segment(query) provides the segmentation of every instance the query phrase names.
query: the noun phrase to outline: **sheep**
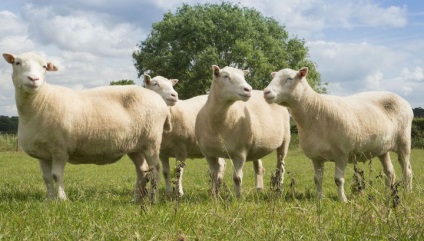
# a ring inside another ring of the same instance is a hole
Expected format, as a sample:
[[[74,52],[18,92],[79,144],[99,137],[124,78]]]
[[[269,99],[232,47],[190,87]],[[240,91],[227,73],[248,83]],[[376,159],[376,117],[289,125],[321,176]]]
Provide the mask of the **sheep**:
[[[255,90],[246,82],[244,77],[249,71],[226,66],[222,69],[213,64],[213,78],[208,99],[197,115],[195,126],[195,135],[198,141],[200,149],[206,158],[208,162],[212,176],[212,196],[218,195],[224,174],[218,158],[231,158],[234,169],[233,179],[236,197],[241,197],[241,187],[243,175],[243,166],[245,162],[259,159],[277,149],[277,188],[283,183],[284,177],[285,160],[290,140],[290,133],[289,114],[286,108],[276,104],[270,105],[265,102],[262,91]]]
[[[412,190],[412,174],[410,162],[411,136],[411,128],[413,116],[412,108],[407,101],[392,92],[365,92],[346,97],[318,94],[311,88],[306,79],[309,69],[305,67],[297,71],[290,69],[284,69],[272,73],[273,78],[269,85],[264,89],[264,97],[268,103],[277,103],[288,108],[297,125],[301,147],[307,157],[312,160],[314,168],[314,180],[318,199],[322,199],[322,180],[325,160],[335,162],[335,181],[338,191],[338,199],[345,203],[347,199],[344,190],[344,172],[348,163],[364,162],[374,157],[379,157],[386,177],[385,182],[387,188],[394,184],[395,174],[389,154],[390,150],[398,153],[398,160],[403,170],[403,179],[407,191]]]
[[[67,199],[63,184],[64,168],[67,163],[78,164],[96,164],[100,165],[113,163],[119,160],[123,155],[127,154],[133,162],[136,170],[137,178],[135,189],[135,201],[139,203],[146,194],[145,185],[150,178],[151,182],[150,202],[155,201],[159,164],[159,152],[163,129],[170,129],[168,107],[161,97],[152,91],[138,86],[108,86],[87,90],[78,91],[67,88],[46,83],[45,76],[47,71],[58,71],[57,67],[36,53],[25,53],[18,55],[3,53],[4,60],[13,65],[12,79],[15,89],[15,98],[19,116],[18,137],[22,149],[30,156],[38,159],[49,198],[63,200]],[[150,168],[151,178],[148,175],[147,164]]]
[[[169,108],[171,115],[171,121],[172,131],[163,133],[160,154],[160,158],[162,165],[162,170],[166,185],[166,191],[169,195],[173,191],[171,184],[169,158],[174,156],[180,164],[180,171],[178,176],[177,174],[178,192],[180,196],[184,196],[182,181],[183,170],[186,158],[204,158],[204,157],[198,146],[194,131],[197,114],[205,103],[208,97],[207,95],[201,95],[185,100],[178,100],[174,106],[170,106]],[[162,96],[166,93],[172,93],[171,88],[173,91],[173,86],[179,81],[176,79],[169,79],[159,76],[152,78],[145,73],[144,78],[145,87],[154,91]],[[255,181],[257,190],[263,190],[263,177],[264,169],[261,160],[254,160],[254,164],[256,175],[256,179]],[[225,160],[220,160],[220,164],[225,163]]]

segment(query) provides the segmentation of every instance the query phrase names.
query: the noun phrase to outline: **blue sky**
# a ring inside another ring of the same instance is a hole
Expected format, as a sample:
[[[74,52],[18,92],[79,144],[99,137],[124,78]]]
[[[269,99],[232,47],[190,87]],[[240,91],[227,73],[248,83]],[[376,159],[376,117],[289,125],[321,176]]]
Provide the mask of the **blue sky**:
[[[265,16],[273,18],[286,28],[290,35],[305,39],[310,55],[310,59],[316,63],[323,81],[329,83],[330,94],[345,96],[363,91],[378,90],[393,91],[407,99],[412,107],[424,107],[424,1],[402,0],[299,0],[295,1],[283,0],[240,0],[234,2],[247,7],[255,8]],[[17,54],[28,51],[34,51],[42,54],[59,67],[59,72],[48,73],[47,82],[76,89],[86,89],[98,86],[108,85],[111,80],[132,79],[141,84],[134,67],[131,53],[137,49],[136,44],[145,39],[151,30],[152,23],[161,21],[163,14],[169,11],[174,12],[183,3],[191,4],[202,3],[218,3],[222,1],[190,0],[186,1],[148,0],[124,0],[118,1],[104,0],[58,0],[54,1],[36,0],[2,0],[0,4],[0,51]],[[11,78],[11,66],[4,61],[0,61],[0,115],[17,115]],[[170,78],[178,78],[178,76],[166,76]]]

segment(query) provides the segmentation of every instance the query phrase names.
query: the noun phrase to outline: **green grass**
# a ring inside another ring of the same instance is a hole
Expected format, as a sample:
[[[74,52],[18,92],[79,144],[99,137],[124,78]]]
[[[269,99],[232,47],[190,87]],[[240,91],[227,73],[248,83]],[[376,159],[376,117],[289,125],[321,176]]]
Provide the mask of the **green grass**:
[[[384,189],[384,180],[378,177],[382,169],[378,159],[373,160],[371,169],[368,163],[359,165],[365,172],[365,179],[372,182],[372,186],[367,186],[362,194],[356,195],[351,192],[350,187],[353,182],[353,165],[347,167],[345,187],[349,202],[344,204],[337,201],[337,191],[333,180],[334,164],[327,162],[323,187],[325,198],[319,203],[315,198],[312,164],[297,147],[291,150],[286,161],[286,173],[283,193],[279,195],[271,191],[268,184],[264,193],[256,193],[254,189],[254,177],[252,163],[247,163],[244,168],[243,196],[240,200],[234,197],[231,162],[227,162],[225,184],[220,198],[213,200],[209,197],[208,168],[205,160],[188,160],[184,173],[184,187],[185,195],[180,202],[165,199],[163,178],[160,184],[160,197],[158,203],[142,211],[141,207],[133,203],[133,188],[135,181],[135,171],[132,163],[127,157],[114,164],[104,166],[86,165],[67,165],[65,172],[65,187],[69,200],[64,202],[50,201],[45,198],[45,188],[37,161],[20,152],[0,152],[0,240],[262,240],[424,240],[424,175],[424,150],[413,150],[411,161],[414,174],[414,188],[412,193],[404,193],[404,188],[399,188],[400,205],[393,209],[389,192]],[[271,174],[275,168],[275,155],[273,154],[262,159],[266,170],[264,181],[269,184]],[[392,158],[399,181],[402,175],[394,154]],[[290,187],[291,179],[295,180],[294,191]]]
[[[0,152],[5,151],[14,151],[18,150],[17,140],[17,136],[13,134],[0,134]]]

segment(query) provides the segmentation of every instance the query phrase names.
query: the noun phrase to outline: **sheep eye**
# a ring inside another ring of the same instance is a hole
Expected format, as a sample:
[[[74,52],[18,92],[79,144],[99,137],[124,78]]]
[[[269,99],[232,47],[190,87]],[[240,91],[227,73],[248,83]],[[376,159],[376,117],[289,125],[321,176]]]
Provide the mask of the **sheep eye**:
[[[47,69],[47,66],[45,65],[42,67],[45,69]]]
[[[224,78],[231,78],[227,75],[226,75],[224,76],[222,77]]]
[[[21,63],[19,62],[15,62],[15,65],[21,65]]]

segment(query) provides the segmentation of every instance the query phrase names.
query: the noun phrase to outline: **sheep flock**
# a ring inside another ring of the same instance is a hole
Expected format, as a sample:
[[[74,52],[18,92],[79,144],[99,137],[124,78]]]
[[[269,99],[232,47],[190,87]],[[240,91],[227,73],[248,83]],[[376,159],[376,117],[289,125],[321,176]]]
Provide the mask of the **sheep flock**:
[[[114,163],[127,154],[134,164],[137,176],[134,190],[135,202],[140,202],[147,197],[153,204],[158,195],[160,165],[165,181],[165,192],[170,195],[173,191],[169,159],[175,157],[180,168],[177,178],[177,193],[183,196],[182,176],[186,158],[204,158],[210,167],[212,197],[219,195],[226,166],[225,158],[232,162],[233,169],[234,192],[238,198],[242,195],[243,168],[245,163],[252,161],[256,177],[256,190],[264,190],[262,158],[276,151],[276,168],[272,184],[279,191],[284,181],[286,159],[290,142],[290,117],[294,120],[298,128],[300,146],[306,156],[312,160],[317,199],[323,198],[322,183],[325,162],[335,162],[334,178],[340,201],[346,202],[344,173],[348,163],[364,162],[378,156],[383,168],[386,186],[390,188],[395,183],[395,174],[389,153],[396,152],[402,171],[405,191],[412,191],[412,171],[410,162],[411,142],[412,108],[407,101],[392,92],[364,92],[344,97],[316,93],[306,81],[308,68],[298,70],[286,69],[271,73],[272,81],[264,90],[253,90],[244,77],[250,72],[227,66],[222,68],[213,64],[211,70],[212,80],[209,94],[180,101],[173,87],[179,80],[157,76],[152,78],[145,73],[144,80],[145,86],[107,86],[84,90],[76,90],[46,83],[46,72],[59,70],[55,65],[36,53],[25,53],[18,55],[4,53],[3,57],[13,67],[12,78],[15,89],[16,104],[19,116],[18,139],[22,150],[30,156],[38,159],[48,197],[54,199],[67,200],[63,177],[66,164],[94,164],[101,165]]]

